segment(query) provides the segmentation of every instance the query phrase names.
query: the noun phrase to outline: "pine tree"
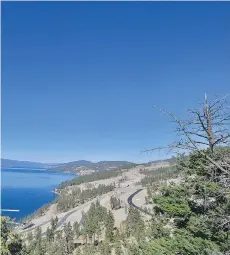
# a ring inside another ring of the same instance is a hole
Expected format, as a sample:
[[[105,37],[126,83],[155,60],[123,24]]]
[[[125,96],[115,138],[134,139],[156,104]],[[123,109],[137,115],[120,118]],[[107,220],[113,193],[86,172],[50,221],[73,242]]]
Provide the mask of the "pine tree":
[[[39,226],[37,229],[36,227],[35,236],[35,244],[34,255],[44,255],[45,251],[44,241],[43,243],[42,240],[42,234],[41,229]]]
[[[48,242],[52,242],[54,239],[54,234],[51,227],[51,230],[49,226],[46,231],[46,238]]]
[[[129,210],[128,215],[126,221],[126,229],[128,236],[132,235],[138,237],[140,237],[140,235],[143,235],[144,229],[144,221],[142,220],[140,212],[136,209],[132,207],[129,207]]]
[[[41,242],[42,235],[41,228],[39,227],[37,227],[35,231],[35,238],[36,242]]]
[[[111,249],[110,245],[106,242],[102,243],[99,247],[100,253],[102,255],[107,255],[111,254]]]
[[[106,218],[105,222],[106,232],[106,238],[110,241],[112,241],[114,236],[113,229],[114,231],[114,219],[113,215],[111,211],[109,211]]]
[[[73,241],[74,235],[71,224],[70,225],[70,221],[69,223],[64,225],[64,230],[63,228],[64,233],[65,247],[66,254],[71,254],[74,249],[74,243]]]
[[[74,222],[73,226],[73,230],[76,237],[78,237],[80,234],[80,226],[78,222],[76,222],[78,221]]]
[[[56,215],[56,217],[51,219],[51,230],[54,232],[57,226],[58,221],[58,217]]]
[[[114,210],[121,208],[121,203],[120,199],[116,198],[115,196],[111,196],[110,201],[111,209]]]

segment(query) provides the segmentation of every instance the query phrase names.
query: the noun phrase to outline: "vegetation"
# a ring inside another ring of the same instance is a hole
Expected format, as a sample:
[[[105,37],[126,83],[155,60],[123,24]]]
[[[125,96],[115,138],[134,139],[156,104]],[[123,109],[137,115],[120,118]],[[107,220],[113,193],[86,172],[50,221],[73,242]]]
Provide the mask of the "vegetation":
[[[108,179],[114,177],[116,177],[122,175],[122,171],[120,170],[113,170],[109,171],[97,172],[89,175],[81,176],[80,176],[69,181],[67,181],[63,183],[59,186],[59,189],[62,189],[69,186],[79,185],[83,183],[86,183],[98,180]]]
[[[26,161],[22,161],[5,159],[1,159],[1,162],[2,168],[28,168],[33,169],[37,168],[42,169],[49,169],[62,172],[66,172],[77,173],[82,170],[92,170],[100,172],[103,171],[117,170],[128,169],[133,167],[137,165],[137,164],[125,161],[101,161],[96,163],[90,162],[92,161],[80,160],[72,162],[55,164],[43,163],[32,162]]]
[[[175,255],[179,254],[186,255],[199,255],[222,254],[227,255],[230,250],[230,238],[229,233],[230,227],[229,210],[230,206],[229,187],[229,177],[220,171],[198,153],[194,152],[180,166],[184,171],[184,182],[177,184],[164,185],[159,188],[160,194],[153,195],[153,199],[155,215],[151,221],[145,223],[139,211],[131,207],[128,210],[128,215],[126,220],[118,230],[114,229],[114,221],[113,214],[100,205],[98,201],[94,204],[92,204],[88,212],[84,214],[81,224],[75,223],[72,227],[69,223],[60,231],[55,230],[57,219],[53,219],[50,229],[49,227],[43,239],[39,227],[34,234],[27,236],[28,244],[24,245],[18,237],[11,239],[11,245],[6,241],[13,232],[2,222],[2,235],[1,239],[3,250],[2,254],[13,254],[12,249],[19,249],[19,254],[37,255],[43,254],[50,255],[56,254],[60,255],[71,254],[111,254],[111,252],[116,252],[113,254],[156,254],[163,255],[167,254]],[[229,147],[216,148],[211,155],[212,159],[229,171],[230,151]],[[78,243],[87,243],[91,246],[78,246]],[[209,150],[202,151],[209,154]]]
[[[11,222],[10,218],[6,217],[1,217],[1,254],[4,255],[11,255],[15,254],[20,255],[22,254],[23,246],[22,241],[18,234],[12,229],[11,224],[8,223]]]
[[[119,170],[124,169],[128,169],[133,167],[137,165],[134,163],[129,162],[125,161],[102,161],[95,163],[94,163],[90,161],[82,160],[78,160],[80,161],[76,161],[62,164],[53,165],[49,167],[55,170],[55,171],[59,171],[77,173],[82,170],[93,170],[99,172],[104,171]]]
[[[180,172],[180,169],[176,166],[171,166],[167,167],[164,167],[152,170],[148,170],[142,169],[141,168],[140,173],[144,174],[145,176],[146,177],[142,178],[141,183],[144,187],[145,186],[153,184],[160,183],[171,178],[175,178],[179,176]]]
[[[121,208],[121,203],[120,199],[115,197],[116,196],[111,196],[110,201],[111,208],[112,210],[116,210]]]
[[[90,189],[81,190],[80,188],[73,188],[66,190],[61,190],[59,195],[56,199],[55,201],[57,204],[57,209],[60,211],[66,211],[95,198],[100,195],[105,194],[113,190],[114,189],[114,185],[104,185],[100,184],[98,187],[94,187]]]
[[[131,207],[129,209],[127,218],[125,222],[125,234],[129,237],[133,236],[138,238],[139,239],[144,232],[144,222],[141,217],[140,213],[138,210]]]
[[[172,171],[179,172],[184,180],[177,184],[157,180],[156,175],[161,175],[159,169],[154,173],[147,172],[145,177],[152,177],[151,182],[147,182],[148,188],[148,197],[151,197],[154,209],[154,217],[148,221],[144,221],[141,212],[129,206],[127,218],[119,228],[115,228],[113,214],[98,202],[92,203],[87,213],[83,213],[81,223],[68,224],[61,230],[56,229],[55,219],[43,238],[41,234],[41,229],[37,228],[35,234],[27,236],[27,244],[23,244],[20,238],[14,235],[14,231],[7,226],[6,221],[1,221],[2,228],[1,241],[4,255],[13,254],[26,255],[91,255],[96,254],[107,255],[111,254],[118,255],[154,255],[230,255],[230,249],[230,147],[222,145],[228,144],[230,136],[227,135],[228,125],[223,132],[222,125],[226,119],[230,119],[230,114],[221,115],[222,106],[222,100],[216,100],[214,104],[210,104],[206,101],[202,111],[193,110],[198,119],[192,119],[188,122],[181,121],[169,112],[165,111],[174,118],[179,126],[179,131],[185,135],[185,139],[168,146],[179,149],[191,149],[190,155],[178,157],[177,164],[173,171],[161,169],[165,173],[164,180],[171,177]],[[65,208],[72,205],[72,199],[75,204],[79,204],[81,192],[78,188],[74,193],[61,194],[60,198]],[[84,196],[90,199],[94,192],[102,193],[108,191],[105,186],[99,190],[89,191]],[[195,140],[194,136],[203,136],[207,148],[199,148],[200,140]],[[198,130],[187,128],[197,122]],[[117,200],[113,197],[110,204],[115,207]],[[220,128],[214,129],[217,122]],[[88,244],[83,246],[78,244]]]

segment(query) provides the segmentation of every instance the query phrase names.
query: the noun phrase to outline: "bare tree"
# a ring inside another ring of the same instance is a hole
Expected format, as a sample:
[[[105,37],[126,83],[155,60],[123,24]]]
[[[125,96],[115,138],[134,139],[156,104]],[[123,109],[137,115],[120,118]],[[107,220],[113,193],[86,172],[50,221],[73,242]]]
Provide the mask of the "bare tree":
[[[188,110],[188,114],[189,118],[186,120],[181,120],[172,113],[166,109],[160,108],[163,112],[170,116],[177,125],[176,132],[180,139],[172,143],[165,147],[158,147],[146,151],[151,151],[155,150],[162,149],[185,151],[196,151],[206,158],[208,161],[214,165],[225,174],[230,174],[228,170],[224,167],[215,161],[209,156],[201,149],[209,148],[211,153],[214,153],[215,147],[219,146],[228,145],[230,144],[230,115],[229,108],[227,104],[227,99],[228,95],[209,102],[206,93],[205,98],[201,108],[200,109]]]

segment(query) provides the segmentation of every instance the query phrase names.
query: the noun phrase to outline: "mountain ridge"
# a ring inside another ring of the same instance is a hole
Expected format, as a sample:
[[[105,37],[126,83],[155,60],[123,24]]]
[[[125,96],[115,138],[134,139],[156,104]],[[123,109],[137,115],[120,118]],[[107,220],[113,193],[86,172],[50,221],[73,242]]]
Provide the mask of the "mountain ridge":
[[[112,170],[116,170],[127,169],[140,165],[146,165],[146,166],[150,165],[154,163],[163,162],[169,162],[173,159],[167,159],[151,161],[147,163],[135,163],[127,161],[115,161],[117,160],[109,161],[103,161],[93,162],[86,160],[80,160],[63,163],[44,163],[28,161],[13,160],[9,159],[3,159],[2,157],[1,162],[1,167],[4,168],[26,168],[31,169],[36,168],[52,170],[60,172],[68,173],[81,174],[89,174],[93,172],[107,171]]]
[[[77,173],[81,171],[99,171],[112,170],[116,170],[126,168],[130,168],[135,166],[139,164],[126,161],[101,161],[94,163],[90,161],[84,160],[80,160],[64,163],[43,163],[28,161],[13,160],[9,159],[3,159],[2,157],[1,162],[1,167],[4,168],[36,168],[52,170],[63,172]]]

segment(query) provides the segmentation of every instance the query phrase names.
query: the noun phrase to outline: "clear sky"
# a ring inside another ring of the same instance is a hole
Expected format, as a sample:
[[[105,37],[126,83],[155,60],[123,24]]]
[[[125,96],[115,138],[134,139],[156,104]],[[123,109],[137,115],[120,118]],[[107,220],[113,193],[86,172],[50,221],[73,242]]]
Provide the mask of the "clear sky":
[[[211,97],[215,94],[223,95],[230,91],[230,2],[68,2],[3,2],[2,7],[2,158],[48,162],[62,162],[83,159],[96,161],[103,160],[127,160],[135,162],[141,162],[164,157],[164,153],[141,154],[140,151],[168,143],[173,139],[172,126],[168,119],[153,108],[153,104],[160,104],[180,116],[186,113],[185,108],[195,107],[206,91]]]

